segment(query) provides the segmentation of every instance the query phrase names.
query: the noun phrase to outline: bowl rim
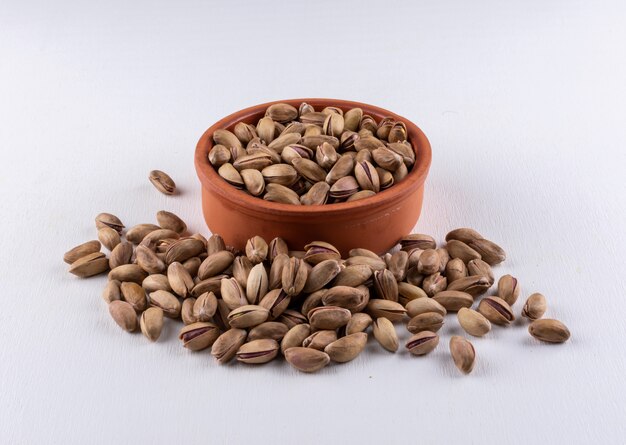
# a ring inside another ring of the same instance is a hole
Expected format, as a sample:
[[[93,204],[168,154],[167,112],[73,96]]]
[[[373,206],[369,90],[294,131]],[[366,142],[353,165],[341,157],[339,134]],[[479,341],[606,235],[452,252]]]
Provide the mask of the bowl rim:
[[[195,156],[196,171],[203,188],[206,188],[232,203],[249,211],[288,216],[301,215],[315,215],[334,216],[347,215],[356,211],[365,212],[400,201],[405,196],[424,184],[432,159],[431,146],[426,136],[418,126],[409,120],[385,109],[364,103],[339,99],[319,98],[303,98],[272,101],[248,107],[225,116],[209,127],[203,134],[196,145]],[[411,141],[416,155],[416,161],[412,169],[402,181],[370,197],[354,201],[310,206],[279,203],[252,196],[245,192],[234,187],[221,178],[208,159],[208,153],[213,146],[212,134],[218,129],[231,128],[238,122],[246,120],[275,103],[286,103],[297,106],[304,101],[315,107],[336,106],[344,110],[357,107],[363,109],[364,114],[375,115],[378,122],[383,117],[390,116],[405,123],[408,137]]]

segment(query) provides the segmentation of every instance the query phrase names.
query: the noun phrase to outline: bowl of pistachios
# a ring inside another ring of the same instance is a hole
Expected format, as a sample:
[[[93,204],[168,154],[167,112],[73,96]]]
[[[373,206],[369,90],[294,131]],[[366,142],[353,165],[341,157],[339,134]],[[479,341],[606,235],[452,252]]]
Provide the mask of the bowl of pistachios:
[[[404,235],[411,232],[421,213],[425,181],[431,164],[431,147],[425,134],[409,120],[387,110],[363,103],[334,99],[307,98],[277,101],[253,106],[226,116],[207,129],[199,140],[195,153],[195,166],[202,188],[202,207],[205,220],[212,233],[220,233],[229,245],[242,249],[248,239],[257,234],[268,240],[280,235],[294,249],[302,249],[310,239],[323,240],[335,246],[344,254],[354,247],[364,247],[380,254],[392,247]]]

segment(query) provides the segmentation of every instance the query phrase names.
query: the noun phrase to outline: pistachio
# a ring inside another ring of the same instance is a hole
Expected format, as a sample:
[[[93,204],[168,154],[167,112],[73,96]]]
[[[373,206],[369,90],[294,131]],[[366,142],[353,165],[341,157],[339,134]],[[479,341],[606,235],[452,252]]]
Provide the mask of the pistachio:
[[[389,143],[387,146],[390,150],[401,156],[406,167],[410,168],[414,165],[416,157],[415,156],[415,152],[411,144],[406,141],[402,143]]]
[[[460,259],[465,263],[466,263],[474,259],[481,259],[481,255],[473,249],[466,244],[460,241],[456,240],[451,240],[447,242],[446,248],[452,258],[456,258]]]
[[[307,112],[307,113],[300,115],[300,122],[307,124],[313,124],[317,126],[322,127],[326,118],[326,114],[319,112]]]
[[[344,116],[344,127],[346,130],[355,131],[359,128],[363,114],[362,108],[354,108],[347,111]]]
[[[493,272],[490,265],[481,259],[473,259],[467,263],[467,273],[470,275],[481,275],[485,277],[488,281],[492,286],[495,280]]]
[[[451,231],[446,235],[445,240],[448,241],[453,240],[457,240],[463,242],[467,244],[474,240],[483,239],[483,236],[475,230],[470,228],[459,228]]]
[[[422,331],[411,336],[406,343],[405,346],[411,354],[419,356],[427,354],[434,350],[437,346],[439,341],[439,336],[435,333],[428,331]]]
[[[407,306],[409,302],[418,299],[427,299],[428,296],[424,290],[416,286],[406,282],[398,282],[398,300],[402,305]]]
[[[368,265],[360,264],[355,264],[343,268],[336,277],[333,283],[336,286],[344,286],[355,287],[365,283],[372,275],[373,271]]]
[[[269,156],[273,164],[277,164],[281,162],[281,154],[280,154],[261,142],[260,139],[255,139],[248,144],[247,153],[250,154],[258,153],[262,153]]]
[[[325,367],[330,362],[330,358],[328,354],[319,350],[301,347],[293,347],[284,352],[286,361],[295,368],[303,372],[315,372]]]
[[[281,345],[281,351],[284,355],[289,348],[298,347],[302,346],[303,342],[310,334],[311,330],[308,324],[304,323],[295,325],[286,333],[282,340]]]
[[[202,262],[202,260],[198,257],[194,257],[186,260],[182,263],[184,268],[188,271],[191,276],[193,277],[197,276],[197,273]]]
[[[238,350],[245,342],[247,334],[245,330],[241,329],[229,329],[229,330],[221,334],[214,342],[211,349],[211,353],[218,363],[223,364],[229,362],[235,355]]]
[[[338,138],[330,135],[322,135],[308,136],[306,135],[301,139],[300,144],[308,147],[313,150],[314,150],[319,146],[326,142],[333,146],[335,149],[339,148],[339,142]],[[325,115],[323,119],[326,119]]]
[[[343,115],[336,113],[329,113],[326,117],[323,124],[322,129],[323,133],[327,135],[338,137],[343,133],[345,123]]]
[[[96,240],[92,240],[79,245],[71,249],[65,253],[63,257],[63,261],[70,265],[79,259],[87,255],[100,252],[101,245],[100,241]]]
[[[379,177],[379,181],[381,190],[387,189],[393,185],[395,181],[393,174],[389,171],[385,169],[379,167],[375,167]]]
[[[133,252],[133,247],[131,243],[124,241],[117,244],[111,252],[109,259],[109,267],[112,269],[124,264],[130,264],[132,258]]]
[[[498,297],[485,297],[480,302],[477,310],[491,322],[500,325],[509,325],[515,318],[511,309],[507,302]]]
[[[109,227],[115,230],[120,234],[125,227],[124,225],[118,217],[112,214],[108,213],[99,213],[95,218],[95,223],[97,230],[105,227]]]
[[[398,183],[404,179],[408,174],[408,170],[405,164],[401,163],[398,167],[393,173],[394,183]]]
[[[506,254],[502,248],[496,244],[491,241],[484,239],[476,239],[471,241],[470,241],[468,245],[482,256],[482,259],[490,265],[494,265],[498,264],[502,262],[506,259]]]
[[[308,244],[304,247],[306,253],[303,259],[308,263],[315,265],[322,262],[326,260],[340,260],[341,256],[339,250],[331,244],[321,241],[315,241]]]
[[[321,300],[325,306],[333,306],[345,308],[352,312],[354,312],[363,305],[367,303],[368,299],[365,293],[359,287],[335,286],[325,291],[321,299]]]
[[[202,263],[198,271],[198,279],[203,280],[218,275],[225,271],[234,261],[234,256],[230,251],[222,250],[209,255]]]
[[[521,291],[517,278],[516,278],[508,274],[501,277],[498,282],[497,295],[511,306],[516,302],[518,298]]]
[[[342,155],[333,166],[326,176],[325,181],[332,186],[340,179],[348,176],[354,169],[354,160],[350,156]]]
[[[376,340],[380,343],[382,347],[391,352],[396,352],[399,345],[396,331],[391,321],[384,317],[378,317],[373,323],[373,334]]]
[[[376,193],[370,190],[361,190],[347,198],[346,202],[350,202],[371,197],[375,195]]]
[[[393,173],[394,172],[404,165],[402,157],[393,151],[385,147],[379,147],[372,151],[372,156],[377,165]]]
[[[325,286],[337,276],[341,270],[341,267],[338,261],[333,259],[329,259],[320,262],[314,266],[312,270],[308,274],[306,283],[302,291],[306,293],[311,293],[323,288]]]
[[[243,180],[238,170],[230,163],[225,163],[220,166],[218,170],[218,174],[226,181],[230,184],[237,188],[243,188],[244,184]]]
[[[400,304],[391,300],[377,299],[370,299],[367,305],[367,312],[374,318],[384,317],[393,322],[403,319],[406,313],[405,308]]]
[[[278,184],[273,184],[271,183],[266,185],[266,192],[263,199],[268,201],[286,204],[299,205],[301,204],[298,194],[294,191],[282,185]]]
[[[351,318],[348,322],[345,327],[345,331],[346,335],[352,334],[358,332],[363,332],[372,324],[372,320],[371,316],[365,313],[354,313]]]
[[[224,129],[219,129],[214,132],[213,137],[214,143],[222,145],[229,149],[232,147],[243,147],[236,135],[229,131]]]
[[[391,271],[384,269],[379,271],[374,271],[374,284],[378,297],[382,299],[389,300],[396,302],[398,301],[398,285],[396,280]]]
[[[356,180],[353,176],[344,176],[336,181],[331,187],[329,193],[329,197],[337,199],[346,199],[357,192],[359,190],[359,186]]]
[[[158,257],[156,253],[147,247],[140,244],[135,251],[137,264],[145,271],[150,274],[159,274],[163,272],[166,267],[164,262]]]
[[[138,284],[133,282],[121,282],[120,289],[123,300],[131,304],[131,305],[135,310],[137,312],[141,312],[145,310],[147,306],[147,300],[144,289]]]
[[[522,316],[530,320],[535,320],[539,319],[543,316],[546,311],[547,307],[546,298],[542,294],[538,293],[533,293],[527,299],[522,311]]]
[[[335,164],[339,157],[336,150],[330,143],[324,143],[316,148],[315,155],[315,159],[317,163],[321,168],[325,169],[329,169]]]
[[[347,309],[336,306],[324,306],[315,308],[308,312],[307,316],[311,327],[318,329],[336,329],[347,324],[351,317],[351,312]]]
[[[241,171],[249,169],[254,170],[261,170],[268,166],[272,165],[272,159],[270,155],[262,152],[256,152],[252,154],[247,154],[240,156],[234,161],[232,165],[239,173],[241,176]]]
[[[254,196],[258,196],[262,195],[265,190],[265,184],[263,176],[260,171],[253,169],[248,169],[240,170],[240,174],[244,183],[246,189],[250,194]]]
[[[158,339],[161,333],[163,325],[163,312],[160,308],[152,307],[142,313],[140,317],[140,327],[142,332],[149,340],[154,342]]]
[[[230,310],[232,310],[247,304],[247,300],[246,295],[242,288],[239,284],[236,279],[232,278],[221,278],[220,294],[224,302]]]
[[[256,304],[268,293],[268,275],[263,263],[258,263],[250,271],[246,285],[246,293],[247,299],[250,304]]]
[[[302,102],[299,107],[299,108],[298,112],[301,117],[304,114],[315,111],[313,106],[305,102]]]
[[[402,122],[395,122],[389,132],[388,139],[389,143],[406,141],[407,137],[407,132],[406,125]]]
[[[167,269],[167,274],[168,280],[173,291],[182,298],[186,298],[190,294],[192,289],[195,285],[191,276],[181,263],[175,262],[169,265]]]
[[[325,204],[328,200],[330,189],[330,185],[325,182],[317,182],[304,194],[300,198],[300,203],[303,205],[321,205]]]
[[[283,129],[282,135],[292,133],[296,133],[300,135],[303,135],[305,131],[305,124],[302,123],[298,121],[292,121],[286,125],[284,131]]]
[[[171,291],[171,287],[168,280],[166,275],[160,274],[152,274],[145,278],[142,282],[142,286],[148,294],[157,290]]]
[[[355,141],[354,146],[357,152],[364,151],[372,152],[379,148],[385,148],[385,144],[381,141],[372,135],[362,136],[357,140]]]
[[[242,144],[246,144],[256,137],[257,137],[256,128],[252,125],[242,122],[238,122],[235,126],[233,130],[235,136],[239,139]]]
[[[282,276],[283,270],[289,261],[289,255],[282,253],[276,256],[273,260],[270,268],[269,277],[269,289],[277,289],[282,287]]]
[[[337,334],[335,330],[320,330],[313,333],[306,338],[302,341],[302,346],[308,348],[315,349],[323,351],[326,346],[331,343],[337,340]]]
[[[152,184],[162,193],[169,195],[174,195],[176,188],[175,182],[171,178],[171,177],[164,172],[159,170],[152,170],[149,175],[149,179]]]
[[[98,252],[91,253],[84,256],[75,261],[70,265],[69,272],[79,277],[84,278],[100,274],[106,272],[109,268],[109,262],[104,253]]]
[[[266,308],[256,305],[243,305],[231,311],[228,316],[228,320],[231,327],[238,328],[248,328],[256,326],[267,320],[269,316],[269,312]]]
[[[178,318],[180,314],[181,310],[181,303],[175,295],[167,291],[163,290],[158,290],[149,294],[150,299],[149,303],[151,307],[157,307],[163,310],[165,316],[172,318]]]
[[[121,298],[120,286],[120,282],[116,280],[108,281],[102,293],[102,298],[107,304],[113,301],[120,300]]]
[[[284,123],[289,122],[297,118],[298,114],[298,110],[294,107],[288,104],[284,103],[276,103],[269,106],[266,111],[266,116],[269,116],[272,120],[277,122]]]
[[[179,339],[183,341],[183,346],[192,351],[197,351],[205,349],[211,346],[216,340],[220,334],[219,328],[215,324],[207,322],[197,322],[183,327],[179,334]]]
[[[191,291],[192,296],[197,298],[201,295],[206,292],[210,292],[219,293],[221,288],[221,280],[229,276],[224,274],[223,274],[203,280],[197,281]]]
[[[217,298],[213,292],[207,292],[197,297],[197,298],[193,306],[193,317],[198,321],[206,322],[207,321],[211,321],[217,310]]]
[[[457,279],[448,285],[447,290],[452,291],[460,291],[465,292],[475,297],[484,294],[491,286],[488,279],[486,277],[479,275],[475,275]]]
[[[540,319],[532,322],[529,326],[528,331],[533,337],[541,341],[551,343],[562,343],[566,341],[570,338],[570,331],[562,322],[552,319]]]
[[[473,369],[475,361],[475,351],[473,345],[466,339],[460,336],[451,336],[449,346],[451,355],[456,366],[462,373],[469,374]]]
[[[231,161],[231,153],[229,149],[222,145],[216,144],[210,149],[208,156],[209,162],[215,167],[219,167],[222,165]]]
[[[413,334],[418,332],[425,331],[437,332],[444,324],[444,316],[437,312],[426,312],[417,315],[410,320],[407,325],[407,330]]]
[[[398,251],[391,255],[388,261],[386,261],[388,269],[391,271],[394,277],[398,282],[402,282],[406,277],[407,272],[408,268],[408,253],[404,251]]]
[[[422,289],[426,292],[427,295],[431,297],[442,291],[446,289],[447,285],[447,279],[438,272],[434,273],[434,274],[427,276],[423,279],[422,285]]]
[[[197,299],[193,297],[188,297],[182,302],[180,315],[184,325],[188,325],[199,321],[193,312],[193,308]]]
[[[472,306],[473,302],[473,297],[469,294],[465,292],[458,291],[452,290],[440,291],[431,298],[445,308],[447,311],[454,312],[459,311],[461,308],[466,307],[468,308]]]
[[[371,156],[371,151],[367,150],[359,150],[354,156],[355,165],[360,163],[367,162],[372,163],[373,161],[372,154]]]
[[[382,140],[387,140],[389,133],[395,122],[393,118],[387,117],[381,120],[378,127],[376,134],[377,137]]]
[[[111,301],[108,306],[110,314],[113,319],[120,327],[128,332],[134,332],[137,328],[137,316],[133,307],[127,302],[119,300]]]
[[[162,243],[166,241],[170,242],[170,241],[179,239],[181,237],[177,233],[168,229],[159,229],[150,232],[145,236],[139,244],[150,248],[156,250],[157,246]]]
[[[426,313],[439,313],[442,317],[446,315],[447,311],[445,307],[433,298],[420,298],[408,302],[406,306],[406,310],[409,317],[413,318],[419,315]]]
[[[458,310],[457,317],[460,325],[467,333],[473,336],[481,337],[488,333],[491,329],[491,324],[488,319],[478,312],[464,307]]]
[[[418,248],[423,250],[430,249],[436,249],[436,243],[433,237],[428,235],[420,234],[412,234],[401,238],[399,242],[401,246],[402,250],[409,251],[415,248]]]
[[[179,217],[173,213],[166,211],[162,210],[157,213],[156,217],[158,223],[161,228],[166,229],[172,230],[180,234],[181,234],[187,230],[187,226],[185,222]]]
[[[324,352],[327,353],[331,360],[335,362],[342,363],[350,361],[360,354],[365,347],[367,340],[367,334],[363,332],[358,332],[353,334],[347,335],[331,343],[325,347]]]
[[[150,233],[160,229],[160,227],[156,225],[152,224],[139,224],[129,229],[126,234],[126,239],[130,242],[134,244],[138,244]]]
[[[287,326],[279,322],[269,321],[260,324],[252,328],[249,333],[247,339],[249,341],[255,340],[257,339],[268,338],[276,340],[278,343],[284,337],[288,330]]]
[[[439,255],[435,249],[425,249],[419,257],[417,265],[417,270],[420,274],[429,275],[437,273],[439,271],[440,259]]]
[[[263,298],[260,302],[259,305],[265,308],[269,311],[269,318],[274,319],[278,318],[287,308],[291,300],[289,296],[281,289],[275,289],[269,291]]]
[[[261,364],[266,363],[274,359],[278,353],[279,345],[274,339],[258,339],[244,344],[239,348],[236,354],[237,360],[244,363],[253,364]]]
[[[266,167],[261,170],[261,172],[267,184],[268,183],[273,183],[285,186],[289,186],[295,183],[298,178],[298,173],[292,165],[286,164],[274,164]]]
[[[384,260],[380,259],[379,257],[373,258],[369,256],[352,256],[346,260],[346,266],[359,265],[365,265],[369,267],[374,271],[378,271],[386,269],[386,264]]]
[[[282,272],[282,287],[289,296],[292,297],[298,295],[303,289],[307,280],[308,272],[306,267],[302,260],[292,257],[285,265]]]

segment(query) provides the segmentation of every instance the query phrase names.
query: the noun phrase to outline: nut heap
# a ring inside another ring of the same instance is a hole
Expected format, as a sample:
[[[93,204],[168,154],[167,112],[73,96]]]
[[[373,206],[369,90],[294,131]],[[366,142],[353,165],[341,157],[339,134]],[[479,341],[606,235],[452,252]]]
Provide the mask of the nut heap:
[[[483,337],[494,325],[508,326],[516,319],[512,308],[521,294],[519,281],[510,275],[501,276],[494,295],[484,296],[472,310],[476,298],[487,293],[495,282],[492,267],[506,259],[503,249],[471,229],[456,229],[447,234],[445,246],[437,248],[435,240],[429,235],[413,234],[400,239],[400,250],[380,256],[366,249],[352,249],[344,260],[333,245],[320,241],[311,242],[303,251],[290,251],[284,240],[275,237],[269,244],[261,237],[250,238],[243,253],[227,247],[219,235],[214,234],[207,240],[201,234],[187,235],[187,225],[173,213],[162,211],[157,213],[157,224],[139,224],[126,231],[124,242],[121,235],[125,227],[117,216],[105,213],[97,215],[98,239],[77,246],[65,254],[64,261],[70,264],[70,272],[80,277],[88,277],[109,271],[109,280],[102,295],[115,322],[127,332],[139,330],[151,341],[158,340],[166,318],[183,320],[179,336],[184,347],[196,351],[208,349],[220,364],[235,358],[242,363],[257,364],[269,362],[281,354],[297,370],[313,373],[332,362],[345,363],[357,357],[366,346],[369,327],[376,341],[387,351],[396,352],[400,346],[394,323],[406,322],[406,328],[412,335],[405,344],[407,351],[416,356],[428,354],[438,346],[440,331],[449,312],[456,312],[459,324],[469,336]],[[564,343],[570,336],[567,327],[557,320],[541,319],[546,310],[546,298],[536,292],[528,297],[520,315],[531,320],[529,331],[535,339],[551,343]],[[476,354],[472,343],[462,336],[451,336],[449,346],[450,354],[457,368],[464,373],[472,372]],[[102,243],[111,252],[108,258],[100,251]]]
[[[286,103],[278,103],[270,106],[256,125],[240,122],[235,125],[232,132],[221,128],[212,135],[215,143],[208,155],[209,161],[217,170],[219,175],[230,184],[251,194],[269,201],[298,205],[317,205],[356,200],[369,197],[401,181],[408,173],[415,162],[415,153],[411,144],[407,139],[407,129],[405,124],[388,117],[377,123],[373,117],[364,114],[361,108],[354,108],[345,112],[337,107],[327,107],[317,112],[310,104],[302,103],[298,109]]]

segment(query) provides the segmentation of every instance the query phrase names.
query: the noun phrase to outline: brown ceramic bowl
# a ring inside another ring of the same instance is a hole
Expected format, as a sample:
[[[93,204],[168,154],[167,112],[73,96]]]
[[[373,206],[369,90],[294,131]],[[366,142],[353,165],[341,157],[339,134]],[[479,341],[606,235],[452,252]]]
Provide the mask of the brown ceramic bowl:
[[[280,101],[297,107],[304,101],[319,109],[329,106],[336,106],[346,111],[351,108],[358,107],[379,121],[388,115],[406,124],[409,140],[416,151],[416,161],[406,178],[374,196],[356,201],[315,206],[299,206],[265,201],[233,187],[221,178],[208,160],[208,154],[213,145],[212,136],[215,130],[225,128],[232,131],[235,124],[241,121],[254,124],[264,115],[266,108],[274,102],[266,103],[241,110],[220,120],[206,130],[198,142],[195,154],[195,167],[202,186],[202,203],[205,220],[212,233],[219,233],[228,245],[243,249],[248,239],[257,234],[268,241],[276,237],[283,237],[292,250],[301,250],[308,242],[317,240],[331,243],[345,255],[350,249],[358,247],[366,248],[378,253],[382,253],[393,247],[403,235],[410,233],[419,218],[423,200],[424,184],[431,162],[431,149],[428,139],[418,127],[407,119],[386,110],[363,103],[332,99],[307,98]]]

